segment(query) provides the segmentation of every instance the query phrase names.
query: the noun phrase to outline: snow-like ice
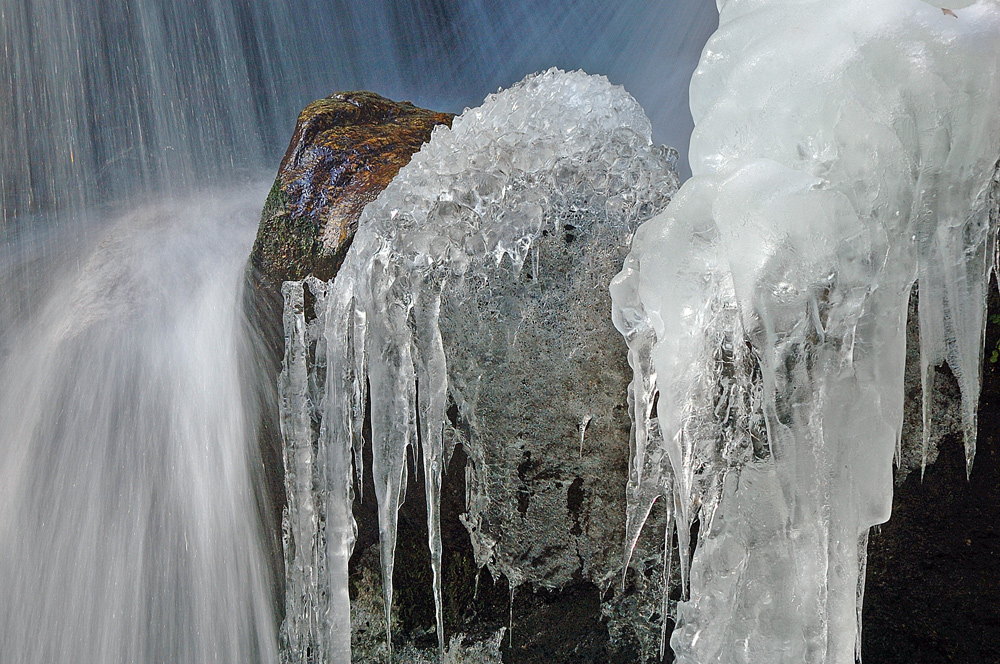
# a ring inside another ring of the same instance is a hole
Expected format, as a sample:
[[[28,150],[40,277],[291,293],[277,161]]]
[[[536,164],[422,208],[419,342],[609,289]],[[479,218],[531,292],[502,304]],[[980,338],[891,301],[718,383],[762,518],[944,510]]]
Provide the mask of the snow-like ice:
[[[961,386],[968,465],[974,454],[986,292],[996,261],[997,166],[1000,155],[1000,8],[992,1],[944,3],[951,13],[923,0],[719,0],[720,28],[707,45],[691,84],[691,103],[696,125],[691,144],[692,177],[664,213],[639,228],[625,267],[612,286],[615,322],[629,343],[635,435],[629,492],[628,532],[633,543],[655,499],[664,498],[673,510],[689,598],[681,603],[671,644],[680,663],[847,663],[859,656],[867,530],[890,517],[893,460],[901,434],[907,301],[915,280],[919,287],[920,344],[926,399],[935,366],[946,361]],[[686,560],[695,521],[700,531],[693,561]]]
[[[284,284],[286,352],[280,386],[288,503],[285,524],[288,595],[282,645],[290,661],[304,661],[306,651],[322,653],[336,662],[350,661],[350,639],[347,565],[356,532],[351,514],[352,460],[359,480],[366,382],[370,401],[374,489],[377,498],[386,625],[390,631],[397,513],[407,482],[406,448],[422,449],[439,648],[444,649],[439,512],[442,469],[449,451],[443,438],[449,397],[470,421],[476,418],[454,385],[473,384],[477,378],[449,365],[438,320],[443,298],[486,266],[508,266],[511,277],[523,269],[545,269],[534,258],[525,266],[537,238],[544,232],[560,233],[569,211],[622,240],[664,204],[677,187],[673,152],[652,146],[650,123],[634,98],[602,77],[552,70],[529,78],[455,118],[452,128],[436,127],[431,140],[363,212],[356,237],[336,278],[327,285],[312,279]],[[316,320],[306,322],[305,287],[315,299]],[[470,512],[483,497],[470,496]]]

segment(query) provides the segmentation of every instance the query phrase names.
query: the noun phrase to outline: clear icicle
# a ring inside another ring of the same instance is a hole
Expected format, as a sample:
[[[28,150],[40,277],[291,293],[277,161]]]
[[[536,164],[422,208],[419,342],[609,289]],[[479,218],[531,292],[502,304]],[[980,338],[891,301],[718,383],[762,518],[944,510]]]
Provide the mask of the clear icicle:
[[[440,522],[440,503],[444,449],[443,438],[447,400],[447,365],[438,320],[441,303],[441,285],[428,277],[418,290],[415,306],[415,322],[417,331],[414,338],[419,360],[417,378],[421,428],[421,441],[425,478],[429,546],[432,566],[436,624],[439,650],[443,657],[445,644],[442,592],[442,548]]]
[[[371,396],[372,450],[372,471],[378,507],[379,535],[387,636],[387,643],[391,652],[392,583],[394,566],[398,511],[405,489],[407,472],[406,453],[415,441],[416,423],[415,400],[415,376],[408,320],[413,302],[402,298],[396,300],[396,292],[409,293],[406,276],[396,271],[392,265],[377,259],[372,268],[372,297],[380,308],[378,318],[369,324],[367,341],[368,373]]]
[[[308,347],[303,308],[303,286],[301,282],[290,282],[283,285],[284,305],[285,353],[282,372],[279,379],[279,408],[281,432],[284,440],[284,459],[287,502],[284,519],[286,562],[286,618],[282,626],[282,657],[285,662],[306,662],[309,651],[324,656],[326,650],[322,622],[326,607],[322,603],[319,578],[324,570],[319,502],[323,494],[314,491],[316,464],[307,360]]]
[[[287,567],[286,616],[282,631],[284,661],[297,664],[311,661],[350,662],[350,601],[348,591],[348,563],[357,534],[351,508],[352,490],[351,441],[355,434],[350,400],[337,397],[353,390],[354,368],[343,363],[353,357],[327,353],[328,348],[351,348],[349,336],[351,308],[329,296],[327,285],[311,277],[304,282],[285,282],[282,289],[284,297],[285,357],[279,383],[281,427],[285,454],[287,509],[285,518]],[[308,324],[304,320],[304,283],[308,284],[315,301],[316,320]],[[319,420],[318,432],[313,427],[313,415]]]
[[[666,524],[664,536],[664,563],[662,579],[663,591],[661,602],[661,628],[659,654],[660,661],[664,659],[669,639],[668,628],[670,583],[673,560],[673,535],[674,529],[672,505],[668,502]]]
[[[922,414],[922,436],[921,459],[921,480],[923,480],[927,464],[927,457],[931,432],[932,418],[933,389],[935,374],[935,367],[926,360],[922,352],[920,362],[921,362]]]
[[[517,587],[514,582],[509,580],[510,585],[509,594],[509,614],[508,637],[508,647],[513,648],[513,614],[514,600]]]
[[[306,281],[315,297],[315,308],[319,313],[317,323],[322,326],[325,343],[317,348],[317,361],[322,350],[326,360],[326,382],[322,404],[323,413],[319,435],[321,458],[325,472],[325,503],[327,586],[329,645],[329,655],[332,662],[351,662],[350,632],[351,626],[348,578],[349,562],[356,538],[357,529],[352,510],[353,493],[352,442],[361,436],[353,411],[351,396],[356,390],[357,379],[354,370],[352,353],[357,349],[351,342],[353,301],[313,277]],[[348,353],[329,352],[339,348],[347,349]]]
[[[628,360],[634,374],[628,388],[628,403],[631,417],[629,475],[627,494],[626,532],[622,582],[624,588],[625,578],[638,538],[656,500],[662,498],[669,502],[669,511],[673,514],[673,478],[667,467],[668,460],[662,452],[655,456],[651,452],[662,448],[662,436],[658,419],[653,416],[658,394],[656,388],[656,373],[652,361],[651,352],[657,338],[652,327],[641,318],[644,314],[638,300],[632,300],[635,310],[617,306],[613,312],[615,324],[628,340]],[[623,298],[633,294],[618,290],[617,280],[610,285],[613,296]],[[623,272],[634,268],[627,261]],[[674,527],[668,518],[668,528]]]
[[[366,344],[367,338],[367,313],[355,295],[351,303],[353,311],[350,342],[345,350],[353,360],[354,379],[353,388],[350,394],[352,409],[352,430],[353,434],[352,445],[353,458],[358,488],[359,501],[363,495],[364,458],[363,453],[364,440],[362,434],[366,411],[366,402],[368,397]],[[348,290],[344,288],[338,288],[337,291]]]
[[[861,534],[858,544],[858,575],[857,588],[856,611],[857,626],[855,640],[855,656],[858,664],[862,664],[862,656],[861,652],[862,640],[862,612],[864,601],[867,561],[868,554],[867,550],[870,532],[870,528]]]

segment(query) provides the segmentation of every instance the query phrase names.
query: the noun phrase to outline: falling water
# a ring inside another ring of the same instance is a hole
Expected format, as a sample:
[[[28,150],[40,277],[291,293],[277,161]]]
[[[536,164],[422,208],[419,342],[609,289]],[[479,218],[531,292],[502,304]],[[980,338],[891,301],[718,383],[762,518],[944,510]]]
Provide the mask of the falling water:
[[[687,107],[687,82],[701,48],[718,20],[712,3],[700,0],[640,1],[621,7],[595,0],[581,2],[420,0],[410,3],[351,0],[193,0],[179,3],[162,0],[0,0],[0,123],[6,135],[0,145],[0,226],[25,213],[127,200],[165,190],[179,192],[208,180],[225,183],[263,166],[274,168],[302,106],[337,89],[367,89],[432,108],[457,112],[480,103],[486,94],[551,66],[602,73],[626,87],[648,111],[656,141],[685,148],[692,124]]]
[[[238,293],[262,189],[204,195],[201,203],[164,203],[135,210],[103,225],[96,238],[41,264],[60,273],[43,297],[4,329],[0,405],[0,542],[0,660],[7,662],[242,662],[275,659],[268,572],[259,544],[260,532],[251,484],[253,411],[238,368],[242,347]],[[28,258],[24,252],[11,252],[3,262],[9,273]]]

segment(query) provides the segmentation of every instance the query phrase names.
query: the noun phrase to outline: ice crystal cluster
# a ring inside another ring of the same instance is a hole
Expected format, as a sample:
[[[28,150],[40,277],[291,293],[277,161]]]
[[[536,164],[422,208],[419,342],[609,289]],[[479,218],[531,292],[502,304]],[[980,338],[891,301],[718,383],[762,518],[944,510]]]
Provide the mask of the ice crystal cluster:
[[[362,427],[366,398],[370,401],[372,475],[377,499],[386,626],[390,630],[397,513],[407,483],[407,448],[422,450],[439,648],[445,643],[441,602],[441,546],[439,511],[442,468],[450,452],[444,433],[449,402],[459,410],[476,438],[475,396],[465,391],[479,381],[476,364],[467,356],[454,367],[445,350],[458,344],[473,345],[474,339],[443,339],[440,316],[464,294],[490,286],[487,281],[546,270],[534,248],[544,235],[563,235],[570,220],[591,234],[612,237],[622,248],[637,225],[665,206],[677,186],[672,151],[652,147],[650,123],[635,100],[603,78],[552,70],[529,78],[455,118],[452,128],[437,127],[430,141],[363,212],[356,237],[334,281],[287,282],[284,286],[286,351],[280,387],[288,501],[285,523],[288,598],[282,645],[287,661],[350,661],[348,566],[356,531],[351,511],[354,476],[362,478]],[[468,523],[483,506],[489,482],[481,468],[471,468]],[[315,320],[307,321],[305,287],[314,299]],[[496,301],[497,310],[516,306],[516,301]],[[479,546],[478,555],[490,556],[490,546]]]
[[[654,500],[662,497],[672,508],[689,598],[681,604],[671,644],[680,663],[853,663],[859,654],[867,531],[890,516],[893,458],[901,439],[906,306],[914,283],[918,285],[921,361],[926,404],[935,366],[947,362],[961,386],[967,462],[974,456],[986,292],[995,263],[997,164],[1000,153],[1000,10],[994,1],[934,4],[917,0],[720,0],[720,27],[707,45],[690,87],[695,129],[691,144],[692,176],[663,213],[638,229],[630,256],[612,287],[615,323],[629,343],[635,428],[629,486],[628,531],[633,542]],[[700,528],[693,560],[687,560],[693,523]]]

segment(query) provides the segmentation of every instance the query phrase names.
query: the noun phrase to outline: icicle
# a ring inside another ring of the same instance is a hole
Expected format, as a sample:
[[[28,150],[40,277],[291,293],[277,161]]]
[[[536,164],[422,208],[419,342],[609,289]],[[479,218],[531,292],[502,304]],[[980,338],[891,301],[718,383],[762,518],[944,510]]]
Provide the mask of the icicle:
[[[659,653],[660,661],[664,659],[669,638],[667,627],[668,623],[670,581],[672,570],[673,557],[672,552],[674,526],[673,519],[673,507],[667,500],[667,511],[664,538],[664,561],[662,581],[663,591],[661,602],[661,629]]]
[[[322,403],[323,414],[319,435],[319,448],[325,476],[325,521],[329,643],[329,655],[332,662],[351,662],[351,626],[348,572],[357,532],[352,510],[353,493],[352,444],[361,434],[354,416],[352,398],[357,388],[353,354],[357,351],[353,343],[353,302],[350,294],[330,288],[315,278],[308,278],[307,283],[316,299],[315,308],[324,331],[326,370],[325,398]],[[347,352],[339,353],[329,350],[343,348]]]
[[[868,554],[867,550],[870,532],[870,529],[865,529],[859,538],[858,547],[858,573],[856,607],[856,613],[857,625],[855,641],[855,657],[858,664],[862,664],[862,657],[861,653],[862,641],[862,616],[864,601],[867,561]]]
[[[372,299],[376,309],[369,323],[367,342],[368,372],[371,396],[372,448],[372,469],[378,506],[379,532],[387,643],[391,653],[391,615],[393,592],[392,584],[395,552],[398,510],[405,490],[407,469],[406,458],[407,450],[415,441],[415,375],[412,357],[408,319],[412,305],[412,298],[406,276],[376,257],[372,270]]]
[[[421,440],[425,478],[429,546],[432,566],[436,624],[439,652],[443,656],[445,643],[442,592],[442,546],[440,524],[440,499],[444,448],[443,437],[447,399],[447,366],[438,322],[442,284],[428,276],[416,293],[415,314],[416,333],[415,342],[419,358],[417,375],[421,429]]]
[[[918,310],[920,354],[920,368],[922,399],[922,444],[921,481],[925,475],[927,456],[932,424],[932,410],[936,365],[943,359],[941,350],[944,346],[943,335],[943,324],[941,320],[942,313],[938,311],[931,313],[931,280],[926,280],[920,285]]]
[[[616,308],[613,312],[616,327],[625,335],[628,342],[628,360],[634,374],[628,388],[628,403],[631,419],[629,473],[627,492],[626,532],[622,579],[623,590],[625,577],[638,539],[655,501],[662,497],[671,502],[669,509],[673,510],[672,476],[666,468],[669,461],[661,451],[662,436],[658,420],[653,414],[658,394],[656,387],[656,374],[652,362],[651,352],[656,340],[655,331],[643,320],[644,314],[637,300],[633,300],[634,310]],[[625,280],[618,278],[611,285],[612,294],[624,298],[632,296],[632,292],[622,290]],[[623,273],[631,267],[627,263]]]
[[[357,494],[360,502],[364,494],[363,475],[364,477],[363,431],[368,393],[367,377],[368,373],[367,362],[367,312],[355,294],[353,304],[353,328],[351,342],[348,347],[353,361],[354,381],[351,395],[352,413],[352,430],[353,434],[352,445],[353,459],[358,487]]]
[[[279,378],[279,410],[284,452],[287,505],[284,517],[286,536],[286,619],[282,626],[283,654],[285,661],[296,663],[308,661],[309,652],[323,657],[334,643],[327,640],[325,619],[327,607],[321,581],[326,572],[326,560],[321,545],[323,540],[322,503],[325,498],[324,487],[316,481],[323,471],[319,450],[312,426],[313,400],[316,396],[310,389],[310,375],[307,357],[311,343],[317,342],[307,332],[303,309],[303,282],[288,282],[282,287],[285,303],[283,318],[285,333],[285,354],[282,373]]]
[[[964,436],[965,459],[967,475],[968,480],[971,476],[971,472],[976,452],[977,444],[979,388],[978,380],[973,395],[967,396],[963,394],[962,409],[962,417]]]
[[[284,517],[286,564],[286,618],[282,626],[283,656],[289,662],[305,662],[307,652],[318,647],[322,639],[319,624],[323,611],[319,605],[317,577],[321,570],[321,561],[317,559],[319,516],[313,491],[313,439],[308,389],[307,349],[303,308],[303,290],[301,282],[289,282],[283,285],[284,305],[285,355],[279,381],[279,404],[280,426],[284,442],[283,446],[287,502]]]
[[[509,606],[508,647],[513,648],[513,610],[515,594],[517,587],[514,582],[509,580],[510,585],[509,594]]]
[[[682,503],[683,497],[678,493],[675,485],[671,512],[674,517],[674,525],[677,531],[682,594],[682,598],[687,599],[690,594],[690,585],[689,581],[691,561],[691,529],[693,524],[684,517],[682,511]]]
[[[286,471],[287,515],[287,589],[286,619],[282,629],[284,661],[296,663],[321,660],[350,663],[350,601],[348,591],[348,563],[357,534],[351,508],[352,492],[351,440],[354,434],[350,395],[355,379],[352,366],[344,367],[344,360],[353,360],[349,321],[352,309],[328,294],[327,284],[310,277],[305,281],[315,299],[316,320],[308,325],[304,319],[304,282],[286,282],[283,286],[285,309],[286,352],[279,384],[281,419]],[[312,422],[314,413],[321,422],[316,436]],[[328,348],[346,349],[346,354],[328,353]]]

